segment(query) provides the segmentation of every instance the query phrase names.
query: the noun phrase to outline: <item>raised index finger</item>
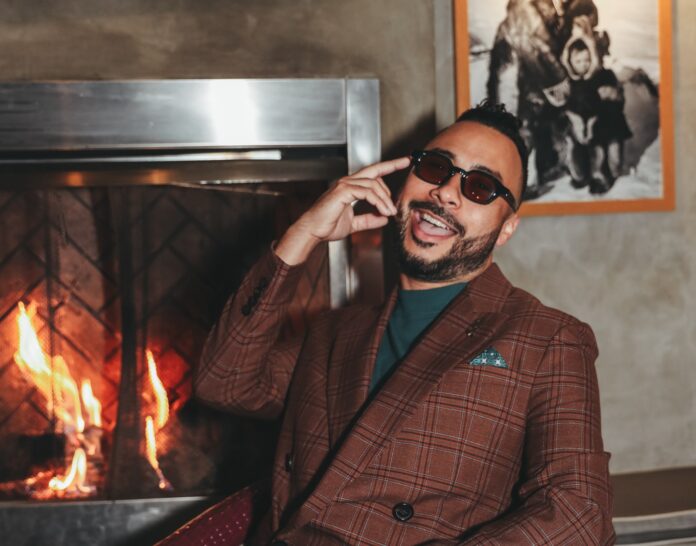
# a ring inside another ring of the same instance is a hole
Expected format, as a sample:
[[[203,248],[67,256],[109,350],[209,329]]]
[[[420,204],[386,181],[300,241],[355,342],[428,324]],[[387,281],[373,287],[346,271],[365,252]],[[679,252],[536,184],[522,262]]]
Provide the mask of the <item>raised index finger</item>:
[[[363,168],[351,175],[351,177],[358,178],[369,178],[373,179],[388,175],[400,170],[407,168],[410,164],[411,160],[407,155],[396,159],[376,163]]]

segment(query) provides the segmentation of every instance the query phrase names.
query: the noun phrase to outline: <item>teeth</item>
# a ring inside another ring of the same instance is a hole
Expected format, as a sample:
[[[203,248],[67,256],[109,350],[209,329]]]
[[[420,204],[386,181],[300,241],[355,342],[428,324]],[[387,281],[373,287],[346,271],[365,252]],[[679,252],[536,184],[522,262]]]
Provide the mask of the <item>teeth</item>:
[[[431,216],[431,215],[427,213],[423,213],[422,215],[422,219],[433,225],[434,225],[443,229],[451,230],[451,228],[439,220]]]

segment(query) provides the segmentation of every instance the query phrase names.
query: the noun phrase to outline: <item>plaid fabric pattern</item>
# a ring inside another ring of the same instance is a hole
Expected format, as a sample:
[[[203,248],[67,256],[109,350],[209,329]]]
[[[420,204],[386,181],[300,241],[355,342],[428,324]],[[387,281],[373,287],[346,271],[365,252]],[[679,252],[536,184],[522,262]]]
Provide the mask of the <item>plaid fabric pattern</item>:
[[[473,280],[426,332],[378,392],[368,399],[370,379],[382,335],[395,301],[395,292],[382,308],[351,307],[319,316],[305,336],[280,347],[274,341],[298,272],[269,254],[252,269],[209,337],[196,378],[196,393],[207,401],[230,411],[273,418],[285,411],[273,474],[272,509],[251,543],[266,544],[273,538],[300,545],[483,544],[612,544],[615,538],[611,521],[612,496],[608,476],[608,455],[603,449],[597,381],[593,363],[598,353],[590,327],[567,315],[543,305],[526,292],[512,287],[495,265]],[[508,367],[470,364],[493,345]],[[267,285],[248,314],[241,309],[260,285]]]

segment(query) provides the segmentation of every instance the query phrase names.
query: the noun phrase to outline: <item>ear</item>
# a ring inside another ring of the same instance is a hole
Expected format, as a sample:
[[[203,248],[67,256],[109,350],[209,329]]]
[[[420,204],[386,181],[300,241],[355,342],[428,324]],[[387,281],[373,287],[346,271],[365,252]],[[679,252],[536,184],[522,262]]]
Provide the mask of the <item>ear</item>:
[[[503,246],[511,238],[513,234],[516,230],[520,220],[519,216],[516,212],[507,217],[501,228],[501,230],[496,241],[496,246]]]

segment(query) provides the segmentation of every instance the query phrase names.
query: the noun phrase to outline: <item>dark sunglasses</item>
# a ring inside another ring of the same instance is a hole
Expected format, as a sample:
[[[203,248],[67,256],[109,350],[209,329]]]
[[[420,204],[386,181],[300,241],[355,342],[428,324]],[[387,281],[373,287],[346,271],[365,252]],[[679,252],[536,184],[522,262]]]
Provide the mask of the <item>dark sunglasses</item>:
[[[485,205],[490,203],[498,197],[502,197],[515,212],[518,208],[516,201],[510,190],[503,185],[501,181],[491,174],[480,170],[467,171],[453,165],[452,161],[447,156],[435,151],[413,151],[412,156],[412,166],[416,175],[425,182],[441,186],[457,173],[461,174],[461,192],[466,198],[475,203]]]

